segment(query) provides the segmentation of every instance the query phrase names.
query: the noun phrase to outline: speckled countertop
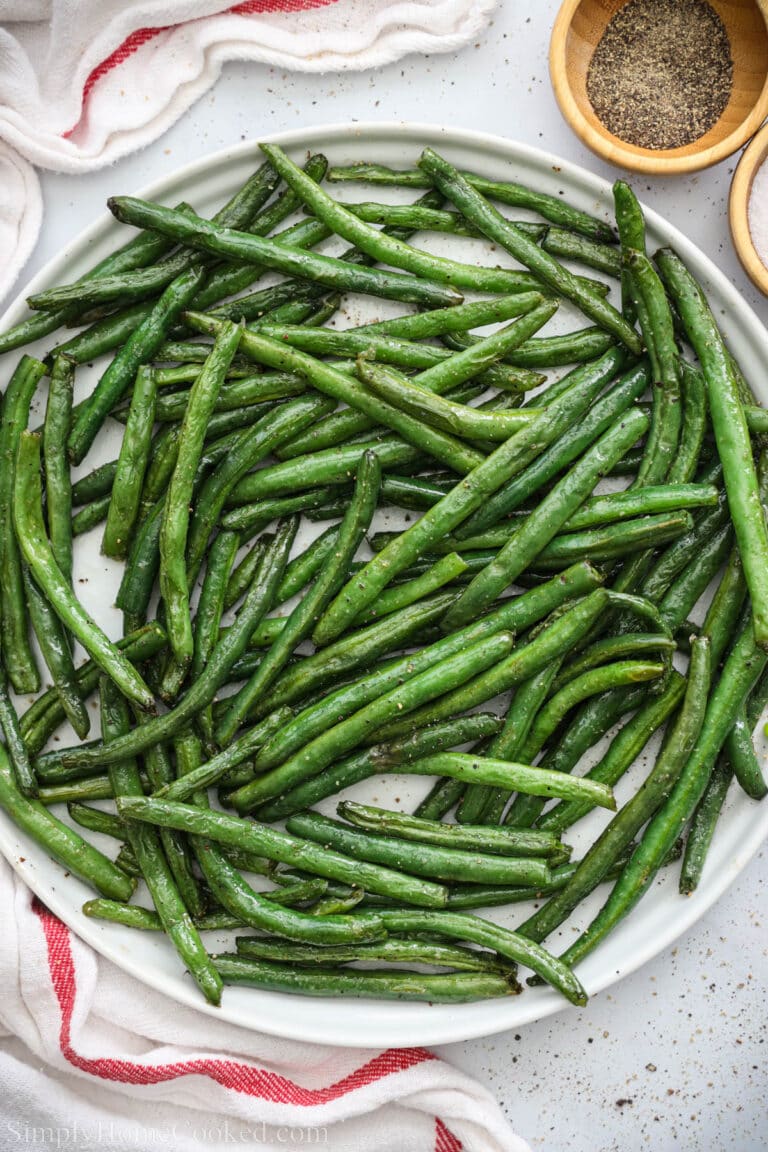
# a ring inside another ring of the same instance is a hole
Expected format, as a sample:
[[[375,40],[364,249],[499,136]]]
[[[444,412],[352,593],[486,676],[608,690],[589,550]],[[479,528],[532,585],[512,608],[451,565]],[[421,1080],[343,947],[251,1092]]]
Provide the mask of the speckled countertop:
[[[718,1152],[757,1152],[768,1146],[768,1106],[766,1102],[766,990],[768,939],[763,911],[768,855],[762,851],[722,900],[675,946],[578,1012],[572,1009],[520,1031],[443,1048],[440,1053],[483,1081],[503,1104],[514,1127],[542,1152],[603,1152],[640,1149]],[[23,276],[27,278],[98,213],[113,190],[130,191],[203,154],[262,133],[350,120],[417,120],[485,130],[544,147],[612,180],[617,172],[587,152],[562,121],[551,93],[546,63],[549,32],[558,4],[552,0],[501,0],[495,20],[477,42],[458,55],[414,57],[374,73],[303,76],[254,65],[227,65],[218,83],[160,142],[110,169],[81,178],[43,176],[46,215],[41,240]],[[751,288],[732,251],[725,212],[734,159],[699,175],[677,180],[639,179],[634,184],[643,199],[681,229],[715,259],[764,321],[768,321],[768,302]]]

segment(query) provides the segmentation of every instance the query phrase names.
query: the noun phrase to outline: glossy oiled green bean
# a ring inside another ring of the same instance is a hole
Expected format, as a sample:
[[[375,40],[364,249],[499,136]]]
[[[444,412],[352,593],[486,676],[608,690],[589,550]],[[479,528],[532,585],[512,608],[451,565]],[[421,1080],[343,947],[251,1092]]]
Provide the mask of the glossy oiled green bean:
[[[509,438],[539,414],[538,410],[516,410],[501,412],[489,412],[462,405],[425,390],[394,371],[385,369],[362,358],[358,359],[357,372],[362,383],[396,407],[422,420],[434,428],[463,438],[499,441]]]
[[[37,754],[56,727],[65,718],[65,711],[55,686],[40,695],[21,717],[20,728],[26,745],[31,755]],[[165,632],[154,622],[117,641],[117,645],[130,660],[139,662],[156,654],[165,644]],[[94,690],[98,682],[99,666],[89,660],[75,672],[76,688],[84,699]]]
[[[447,897],[446,891],[441,885],[407,876],[392,870],[354,860],[310,842],[301,840],[265,825],[175,802],[142,799],[125,801],[121,804],[121,814],[128,818],[179,829],[221,843],[246,848],[257,853],[315,874],[354,885],[359,884],[372,892],[392,896],[425,907],[442,907]]]
[[[312,737],[310,729],[301,715],[280,734],[284,745],[286,733],[301,741],[301,746],[287,758],[232,794],[230,800],[239,811],[244,812],[270,799],[308,776],[315,775],[335,759],[354,748],[365,736],[396,716],[411,712],[426,700],[430,700],[456,687],[503,658],[513,646],[514,640],[510,633],[498,632],[442,659],[439,664],[421,665],[424,670],[406,677],[397,685],[329,728]],[[257,757],[256,766],[259,771],[276,762],[275,740]],[[434,645],[430,658],[434,660]]]
[[[501,445],[459,485],[429,510],[394,542],[373,558],[332,603],[326,613],[322,641],[327,642],[337,636],[369,605],[391,580],[432,547],[433,543],[455,528],[486,501],[488,497],[535,458],[583,412],[600,389],[602,382],[591,379],[576,386],[550,406],[525,429]]]
[[[289,185],[328,227],[376,260],[437,281],[476,291],[510,292],[537,288],[536,279],[525,273],[466,265],[427,253],[381,232],[357,217],[306,177],[277,145],[261,144],[262,150]]]
[[[359,291],[386,298],[435,306],[462,302],[460,294],[450,286],[448,277],[440,284],[432,280],[355,265],[335,258],[302,251],[280,242],[233,230],[224,229],[208,221],[130,197],[112,197],[108,202],[111,211],[121,221],[158,232],[227,259],[256,264],[343,291]],[[537,286],[531,278],[518,274],[512,278],[498,277],[499,291],[526,290]]]
[[[377,424],[383,424],[400,434],[404,440],[462,474],[471,470],[484,460],[483,455],[452,436],[424,428],[421,422],[371,394],[357,381],[328,364],[275,340],[247,330],[242,339],[242,348],[248,355],[270,367],[298,373],[319,391],[350,406]]]
[[[223,604],[223,610],[231,608],[247,591],[262,560],[264,552],[271,542],[271,537],[261,534],[249,551],[244,556],[240,563],[231,570],[226,586]],[[236,536],[236,533],[225,532],[217,535],[214,540],[213,548],[220,535],[228,537]],[[275,600],[281,604],[285,598],[280,596],[280,589]],[[295,561],[291,561],[286,570],[287,575]]]
[[[132,666],[84,610],[57,566],[48,543],[42,518],[42,496],[39,472],[40,462],[40,437],[36,434],[24,432],[20,441],[14,490],[14,515],[16,530],[22,552],[39,586],[51,603],[64,624],[80,641],[92,657],[115,681],[128,697],[144,708],[154,708],[154,696]]]
[[[19,548],[14,531],[13,509],[14,505],[14,478],[19,438],[27,425],[31,401],[38,383],[47,371],[44,364],[25,355],[21,359],[8,384],[4,394],[0,432],[0,597],[2,602],[0,616],[0,634],[2,638],[2,657],[12,685],[18,694],[36,692],[39,687],[39,674],[29,642]]]
[[[423,1001],[431,1003],[460,1003],[516,994],[516,985],[512,977],[490,972],[458,972],[446,974],[425,974],[418,971],[387,969],[345,970],[317,967],[305,968],[235,955],[219,954],[216,959],[218,970],[225,984],[240,984],[287,993],[312,996],[346,996],[350,997]]]
[[[522,316],[517,322],[475,342],[464,351],[453,355],[418,374],[414,381],[419,387],[440,395],[469,380],[478,378],[485,384],[507,389],[511,384],[506,368],[495,363],[506,351],[524,342],[549,319],[555,308],[554,302],[545,301]],[[310,433],[282,447],[278,454],[282,457],[342,444],[352,436],[374,428],[375,424],[373,418],[360,411],[335,413]]]
[[[768,648],[768,531],[759,497],[758,483],[744,410],[717,324],[699,287],[681,261],[670,249],[663,249],[656,258],[666,285],[680,312],[688,337],[700,360],[706,384],[709,409],[723,471],[729,506],[749,588],[757,643]]]
[[[109,495],[113,484],[118,462],[114,460],[100,466],[73,483],[72,488],[72,502],[74,506],[86,504],[93,500]]]
[[[396,868],[407,873],[444,881],[465,881],[472,878],[490,883],[529,884],[533,887],[549,881],[550,871],[543,859],[531,857],[518,858],[486,854],[475,848],[466,852],[442,846],[360,831],[314,812],[304,812],[290,817],[286,823],[287,830],[296,836],[314,841],[357,859]]]
[[[667,474],[667,481],[671,484],[689,482],[695,476],[708,419],[705,384],[701,373],[681,357],[679,361],[680,385],[682,396],[682,424],[679,447]]]
[[[685,698],[676,722],[653,769],[641,787],[615,817],[589,850],[566,887],[518,928],[522,934],[540,942],[554,930],[601,880],[618,855],[626,849],[637,833],[667,800],[684,770],[701,731],[706,711],[710,678],[709,643],[707,639],[697,639],[693,644]]]
[[[219,1004],[221,983],[183,902],[162,850],[160,839],[154,828],[129,823],[126,829],[128,842],[133,849],[140,870],[163,926],[180,957],[209,1002]],[[113,684],[102,678],[101,693],[102,734],[105,741],[118,738],[129,730],[130,722],[127,707]],[[128,760],[115,762],[110,766],[109,775],[117,803],[127,797],[141,797],[143,791],[136,761]]]
[[[411,228],[417,231],[432,231],[471,236],[479,236],[478,232],[465,222],[457,212],[421,207],[417,204],[391,204],[371,202],[357,203],[344,202],[344,209],[367,223],[385,224]],[[541,241],[547,230],[545,225],[519,221],[515,221],[517,225],[532,238]]]
[[[134,384],[129,411],[111,490],[110,500],[102,544],[103,554],[120,559],[125,558],[139,512],[144,479],[150,456],[157,390],[157,384],[154,371],[145,365],[138,370]]]
[[[754,800],[762,800],[768,793],[768,786],[765,781],[762,769],[755,752],[752,737],[754,722],[750,723],[745,706],[738,714],[725,742],[724,751],[727,756],[734,774],[743,791]]]
[[[250,936],[240,936],[236,941],[238,954],[250,958],[282,961],[299,966],[348,963],[358,961],[384,960],[391,962],[413,962],[466,971],[511,971],[511,966],[500,959],[496,953],[406,938],[388,937],[380,942],[360,945],[319,947],[293,944]]]
[[[194,645],[190,614],[186,556],[191,503],[195,477],[201,457],[206,429],[219,389],[240,341],[241,329],[227,323],[217,337],[208,359],[192,390],[182,426],[177,462],[171,477],[165,502],[159,540],[160,550],[159,581],[168,622],[168,636],[176,662],[183,668],[191,661]]]
[[[118,900],[128,900],[136,883],[68,826],[49,813],[41,802],[24,796],[14,782],[5,749],[0,745],[0,805],[14,823],[66,869],[106,896]]]
[[[557,537],[538,554],[535,561],[537,571],[546,572],[587,557],[594,563],[602,563],[614,559],[619,559],[632,552],[641,552],[645,549],[676,539],[692,528],[694,522],[688,512],[680,512],[641,517],[600,528],[565,534]]]
[[[493,323],[498,323],[517,317],[530,309],[531,296],[525,292],[507,296],[500,296],[485,300],[467,302],[453,307],[437,309],[392,318],[361,326],[351,330],[360,334],[379,334],[411,340],[422,340],[442,335],[448,332],[459,332]]]
[[[603,907],[586,930],[568,949],[566,963],[574,963],[588,953],[637,902],[648,888],[667,854],[690,819],[705,790],[723,743],[749,692],[765,667],[767,658],[755,639],[752,623],[748,622],[738,638],[709,697],[700,733],[668,797],[651,821]],[[701,648],[708,646],[705,638]]]
[[[596,496],[584,502],[566,523],[565,528],[570,531],[637,516],[678,510],[717,506],[720,492],[716,486],[707,484],[668,484],[627,490],[622,492]]]
[[[66,454],[66,446],[71,426],[74,379],[74,366],[65,356],[56,356],[50,373],[48,397],[43,434],[43,456],[45,468],[45,485],[48,527],[52,550],[57,563],[66,579],[72,579],[72,486]]]
[[[464,559],[456,553],[450,553],[428,568],[426,572],[410,580],[386,589],[378,598],[374,606],[355,623],[361,625],[400,610],[419,600],[436,592],[441,588],[463,574],[468,569]]]
[[[106,745],[99,745],[70,749],[59,757],[65,767],[85,769],[97,764],[107,764],[122,757],[137,754],[174,736],[209,703],[226,680],[233,665],[244,653],[251,634],[268,609],[285,568],[286,558],[296,532],[296,522],[288,522],[279,528],[273,546],[265,558],[235,623],[218,642],[203,672],[176,706],[167,713],[152,718],[128,735]]]
[[[535,831],[441,823],[350,801],[344,801],[338,805],[338,814],[356,827],[420,843],[451,847],[469,851],[475,849],[481,852],[509,856],[525,856],[546,857],[555,853],[562,845],[552,834]]]
[[[528,679],[576,644],[594,625],[604,611],[608,601],[607,592],[598,588],[582,600],[570,606],[556,619],[508,657],[455,691],[446,693],[435,703],[419,709],[410,715],[407,722],[418,726],[444,719],[489,700],[511,687]],[[376,733],[376,739],[388,739],[402,736],[402,722],[386,725]],[[487,622],[496,619],[506,610],[502,607],[486,618]],[[463,630],[446,639],[462,635]]]
[[[193,681],[199,677],[208,661],[218,638],[228,580],[239,545],[238,534],[224,531],[217,534],[209,550],[204,580],[201,590],[194,622],[194,644],[192,661],[190,667],[190,676]],[[206,737],[211,739],[213,732],[213,724],[210,706],[206,706],[201,712],[198,720]]]
[[[573,207],[561,198],[543,193],[515,182],[505,181],[494,181],[470,172],[462,172],[467,181],[485,195],[507,205],[531,209],[547,220],[599,241],[610,243],[614,241],[615,237],[610,225]],[[433,183],[427,173],[418,169],[402,171],[393,170],[382,164],[357,163],[349,166],[331,166],[326,174],[329,181],[358,181],[389,185],[418,188],[429,188]]]
[[[26,602],[32,626],[44,660],[53,680],[57,695],[67,718],[78,736],[83,739],[87,736],[90,726],[90,719],[80,691],[74,667],[70,642],[66,630],[48,601],[25,569],[23,574]]]
[[[135,377],[137,369],[152,358],[172,325],[183,310],[190,302],[205,277],[205,271],[199,266],[193,266],[170,283],[156,303],[128,338],[102,376],[85,404],[81,405],[74,421],[68,445],[70,457],[74,463],[81,463],[93,443],[106,417],[116,402],[120,400]]]
[[[410,736],[402,740],[370,747],[332,765],[317,775],[303,782],[259,809],[257,818],[272,822],[307,808],[319,801],[371,776],[391,772],[407,771],[407,765],[412,761],[473,740],[481,739],[498,731],[502,721],[491,714],[476,713],[471,715],[416,731]]]
[[[638,409],[633,409],[603,434],[570,470],[551,490],[501,549],[492,563],[474,578],[458,602],[447,614],[444,623],[446,629],[459,626],[483,611],[542,553],[559,530],[589,495],[606,468],[615,463],[648,426],[647,417]]]
[[[562,259],[569,259],[617,278],[621,275],[621,257],[616,247],[590,240],[567,229],[550,227],[541,242],[541,247],[552,255]]]
[[[381,471],[376,453],[367,453],[363,458],[357,476],[354,494],[340,526],[334,552],[310,588],[288,618],[284,627],[254,673],[231,701],[216,726],[216,738],[220,745],[227,744],[253,704],[270,689],[298,644],[310,634],[328,602],[345,580],[351,561],[369,526],[377,504]]]
[[[195,578],[203,558],[210,533],[214,529],[228,495],[246,472],[269,454],[277,444],[310,424],[320,415],[328,411],[330,401],[317,397],[307,397],[294,400],[265,415],[251,428],[240,433],[232,448],[200,488],[189,530],[186,579],[190,581]]]
[[[532,240],[506,221],[490,202],[451,165],[430,148],[426,148],[420,157],[419,167],[427,173],[443,194],[455,204],[469,221],[491,240],[498,243],[532,272],[548,288],[570,300],[591,320],[609,332],[636,354],[641,352],[641,343],[635,331],[609,303],[593,293],[586,290],[576,277],[545,252]]]

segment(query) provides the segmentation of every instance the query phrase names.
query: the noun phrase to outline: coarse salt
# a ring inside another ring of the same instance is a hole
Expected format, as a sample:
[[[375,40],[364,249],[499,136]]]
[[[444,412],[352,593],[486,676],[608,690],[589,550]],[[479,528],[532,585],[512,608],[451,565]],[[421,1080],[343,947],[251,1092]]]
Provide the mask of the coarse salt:
[[[748,205],[748,224],[752,242],[762,263],[768,268],[768,164],[763,163],[758,169],[753,178]]]

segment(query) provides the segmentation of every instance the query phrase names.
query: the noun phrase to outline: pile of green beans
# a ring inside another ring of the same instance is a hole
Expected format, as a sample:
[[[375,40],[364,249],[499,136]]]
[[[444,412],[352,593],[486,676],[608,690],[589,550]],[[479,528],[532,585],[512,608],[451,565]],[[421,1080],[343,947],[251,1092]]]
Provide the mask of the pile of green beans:
[[[524,185],[459,171],[429,147],[409,172],[369,163],[340,169],[318,154],[299,167],[276,145],[263,145],[264,163],[210,221],[190,210],[116,196],[109,207],[137,236],[77,281],[33,296],[33,315],[0,336],[2,354],[79,323],[82,331],[25,354],[7,370],[0,433],[0,807],[61,866],[94,892],[83,912],[140,930],[164,931],[200,992],[215,1005],[230,982],[312,996],[396,997],[447,1003],[519,994],[518,965],[580,1005],[587,996],[573,968],[641,898],[690,827],[680,891],[696,887],[730,786],[759,801],[768,793],[751,739],[768,695],[768,459],[762,443],[768,424],[723,339],[703,291],[674,252],[648,253],[642,209],[627,183],[614,186],[616,226]],[[88,586],[75,578],[81,537],[94,533],[123,572],[116,596],[124,635],[107,634],[90,613]],[[386,774],[430,777],[432,787],[413,813],[362,803],[346,790]],[[611,885],[602,909],[559,959],[541,945],[600,883]],[[328,191],[337,180],[423,191],[415,203],[341,203]],[[461,262],[418,245],[422,230],[477,244],[477,262]],[[335,325],[346,292],[389,303],[357,327]],[[538,900],[514,931],[466,911]],[[560,836],[584,817],[595,834],[581,860]],[[548,329],[562,301],[588,319],[570,333]],[[237,930],[236,952],[212,955],[206,931]],[[98,360],[98,384],[75,405],[82,364]],[[115,457],[89,469],[89,450],[108,430]],[[661,750],[645,770],[633,764],[662,729]],[[48,386],[41,428],[33,427],[37,389]],[[620,807],[613,790],[631,769],[633,789]],[[333,256],[320,247],[334,235],[350,247]],[[38,693],[44,674],[52,683],[19,715],[21,697]],[[617,307],[595,273],[621,286]],[[101,735],[89,732],[97,694]],[[706,614],[701,599],[713,580],[718,584]],[[615,729],[597,763],[591,749]]]

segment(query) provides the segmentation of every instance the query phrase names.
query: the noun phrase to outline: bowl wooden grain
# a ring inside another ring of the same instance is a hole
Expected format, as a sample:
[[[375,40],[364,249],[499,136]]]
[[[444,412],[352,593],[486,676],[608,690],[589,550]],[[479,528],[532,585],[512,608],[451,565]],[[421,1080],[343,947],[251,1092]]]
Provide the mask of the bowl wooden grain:
[[[749,203],[755,174],[768,157],[768,123],[754,137],[740,159],[731,184],[728,210],[730,230],[735,250],[747,274],[758,289],[768,296],[768,268],[760,258],[753,242],[749,224]]]
[[[732,94],[722,116],[710,130],[693,143],[673,149],[655,150],[633,146],[609,132],[595,114],[586,92],[587,73],[592,56],[609,21],[627,0],[565,0],[555,20],[550,45],[550,74],[556,98],[563,115],[577,135],[592,151],[609,162],[630,170],[650,174],[671,175],[695,171],[715,164],[740,148],[757,130],[768,114],[768,0],[708,0],[723,21],[729,38],[734,67]]]

